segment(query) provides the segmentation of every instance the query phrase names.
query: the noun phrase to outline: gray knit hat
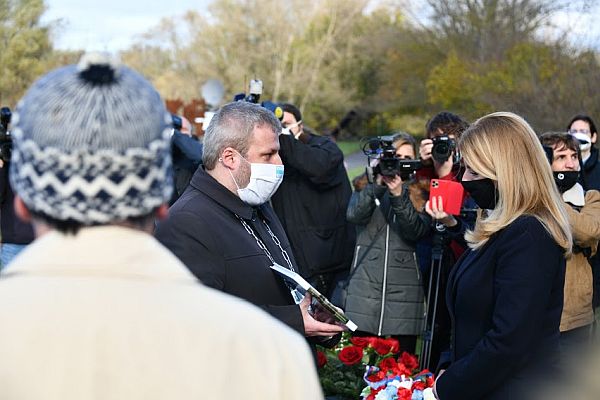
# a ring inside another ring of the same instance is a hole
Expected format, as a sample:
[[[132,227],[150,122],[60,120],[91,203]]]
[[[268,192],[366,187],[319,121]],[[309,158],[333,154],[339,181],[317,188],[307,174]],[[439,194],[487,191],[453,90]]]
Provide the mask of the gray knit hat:
[[[154,209],[169,200],[172,192],[172,180],[169,136],[171,119],[159,95],[150,83],[133,70],[117,64],[104,55],[89,54],[84,56],[79,64],[56,69],[36,81],[18,104],[13,120],[13,148],[10,171],[10,179],[13,188],[30,210],[63,221],[72,220],[86,225],[101,224],[149,214]]]

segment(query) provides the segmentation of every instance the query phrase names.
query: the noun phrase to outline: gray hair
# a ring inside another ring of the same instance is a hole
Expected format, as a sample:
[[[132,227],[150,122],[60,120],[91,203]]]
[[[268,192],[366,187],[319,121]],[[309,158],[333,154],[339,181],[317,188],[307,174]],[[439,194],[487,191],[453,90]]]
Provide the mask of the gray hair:
[[[272,112],[256,104],[243,101],[238,101],[227,104],[220,109],[212,118],[204,136],[203,145],[203,161],[204,167],[208,170],[214,169],[222,152],[225,148],[230,147],[236,150],[244,157],[248,153],[250,139],[256,127],[268,127],[277,133],[281,132],[281,125],[279,121]]]

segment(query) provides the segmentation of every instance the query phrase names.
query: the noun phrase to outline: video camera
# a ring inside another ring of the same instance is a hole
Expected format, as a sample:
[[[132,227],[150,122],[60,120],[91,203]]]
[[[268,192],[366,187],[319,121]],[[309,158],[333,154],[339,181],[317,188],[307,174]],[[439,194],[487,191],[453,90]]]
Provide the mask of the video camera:
[[[436,136],[432,138],[433,145],[431,153],[433,159],[439,163],[447,161],[450,156],[456,148],[456,140],[446,135],[442,135],[440,136]]]
[[[0,110],[0,159],[5,163],[10,161],[12,152],[12,137],[8,128],[12,115],[10,108],[6,107],[2,107]]]
[[[264,108],[269,110],[281,121],[283,117],[283,109],[276,104],[270,101],[264,101],[261,103],[259,103],[260,97],[262,95],[263,83],[260,79],[254,79],[250,81],[249,94],[247,95],[244,93],[239,93],[234,96],[234,101],[244,101],[256,104],[260,104]]]
[[[406,179],[417,170],[421,168],[421,160],[407,160],[399,158],[396,154],[396,148],[392,145],[397,138],[396,134],[395,135],[379,136],[375,138],[369,139],[365,142],[362,149],[364,154],[368,157],[369,166],[366,168],[368,180],[372,183],[375,177],[379,175],[391,177],[398,175],[404,180]],[[377,166],[372,167],[371,165],[371,160],[378,160]]]

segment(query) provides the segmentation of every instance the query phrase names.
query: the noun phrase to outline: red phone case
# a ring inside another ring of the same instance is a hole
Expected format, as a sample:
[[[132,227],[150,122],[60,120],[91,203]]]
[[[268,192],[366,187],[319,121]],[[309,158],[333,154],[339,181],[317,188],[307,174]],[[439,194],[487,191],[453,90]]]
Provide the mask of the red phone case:
[[[464,193],[464,189],[461,183],[447,180],[432,179],[430,185],[430,199],[433,197],[441,197],[444,211],[453,215],[459,215],[462,206]]]

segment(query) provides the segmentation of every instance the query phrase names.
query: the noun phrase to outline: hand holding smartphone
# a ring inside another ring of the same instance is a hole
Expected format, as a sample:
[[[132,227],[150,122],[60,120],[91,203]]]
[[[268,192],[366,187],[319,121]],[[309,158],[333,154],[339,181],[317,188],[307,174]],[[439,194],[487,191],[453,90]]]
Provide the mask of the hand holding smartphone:
[[[440,197],[442,200],[443,209],[446,213],[454,215],[459,215],[461,210],[464,194],[464,187],[458,182],[446,180],[432,179],[430,185],[430,199],[434,197]]]

